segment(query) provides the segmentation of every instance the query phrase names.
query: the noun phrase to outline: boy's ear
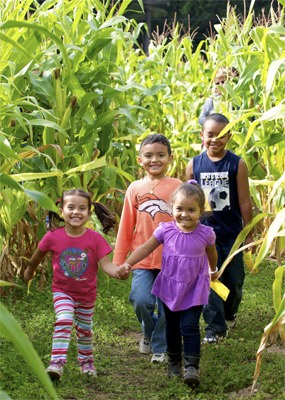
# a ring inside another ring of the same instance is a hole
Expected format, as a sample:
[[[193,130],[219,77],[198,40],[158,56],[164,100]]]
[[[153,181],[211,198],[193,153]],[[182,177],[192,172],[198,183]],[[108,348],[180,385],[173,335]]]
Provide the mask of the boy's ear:
[[[138,155],[137,160],[140,166],[142,166],[142,163],[140,155],[139,157]]]
[[[200,133],[200,137],[203,138],[203,131],[201,129]]]

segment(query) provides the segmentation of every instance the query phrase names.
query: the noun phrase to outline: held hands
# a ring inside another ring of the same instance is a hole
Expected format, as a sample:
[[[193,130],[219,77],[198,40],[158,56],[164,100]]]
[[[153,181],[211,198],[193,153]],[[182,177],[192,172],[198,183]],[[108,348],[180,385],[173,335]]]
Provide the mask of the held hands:
[[[128,278],[130,274],[131,270],[131,265],[125,262],[125,263],[117,267],[116,273],[116,277],[119,279],[124,280]]]

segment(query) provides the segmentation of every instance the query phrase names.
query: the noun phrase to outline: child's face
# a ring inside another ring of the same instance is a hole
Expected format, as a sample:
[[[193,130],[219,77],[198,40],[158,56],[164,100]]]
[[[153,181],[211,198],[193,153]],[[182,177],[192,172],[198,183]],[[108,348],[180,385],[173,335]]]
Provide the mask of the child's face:
[[[62,216],[65,222],[66,227],[68,227],[72,230],[76,230],[83,227],[86,222],[87,222],[89,218],[91,213],[89,209],[88,200],[89,199],[76,195],[69,195],[64,198],[63,206],[61,210],[62,212]]]
[[[152,144],[148,144],[142,147],[138,160],[140,164],[148,174],[156,179],[159,179],[163,177],[168,166],[172,160],[173,156],[168,154],[168,150],[166,146],[161,143],[157,142]]]
[[[196,228],[200,218],[202,211],[199,205],[197,200],[194,196],[188,197],[181,193],[177,193],[177,194],[173,203],[173,216],[177,226],[184,232],[188,232],[192,231]]]
[[[217,123],[216,121],[209,119],[204,124],[203,129],[201,133],[202,138],[209,155],[215,157],[224,156],[224,150],[230,138],[230,134],[228,133],[220,137],[217,137],[227,124],[223,123]]]
[[[214,84],[215,82],[215,94],[217,95],[221,95],[222,93],[220,89],[220,88],[224,86],[225,82],[227,81],[227,77],[225,75],[221,75],[217,77],[216,78]]]

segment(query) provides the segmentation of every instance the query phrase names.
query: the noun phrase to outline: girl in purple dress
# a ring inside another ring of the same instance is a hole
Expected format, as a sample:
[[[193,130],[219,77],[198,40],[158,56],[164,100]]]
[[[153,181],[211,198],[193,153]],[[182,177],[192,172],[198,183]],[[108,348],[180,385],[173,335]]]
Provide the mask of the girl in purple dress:
[[[162,268],[156,279],[151,292],[163,301],[166,320],[166,335],[168,359],[168,377],[182,376],[182,353],[184,360],[184,374],[183,379],[185,383],[191,386],[198,385],[200,381],[198,372],[200,357],[200,327],[199,322],[203,307],[208,301],[210,286],[210,279],[215,280],[218,274],[217,265],[217,254],[215,244],[215,234],[212,228],[201,224],[199,220],[205,206],[205,196],[203,190],[194,180],[190,180],[178,187],[172,195],[172,204],[174,221],[160,224],[149,239],[132,253],[121,267],[122,273],[154,251],[159,245],[163,243],[163,251]]]

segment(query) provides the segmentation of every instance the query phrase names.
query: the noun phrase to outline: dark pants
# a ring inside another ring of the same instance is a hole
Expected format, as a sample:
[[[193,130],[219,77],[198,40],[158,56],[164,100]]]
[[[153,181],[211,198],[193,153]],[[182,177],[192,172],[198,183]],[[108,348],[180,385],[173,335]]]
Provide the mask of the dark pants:
[[[243,258],[242,252],[239,252],[232,260],[225,269],[220,279],[221,282],[225,284],[230,291],[228,299],[224,302],[211,288],[209,298],[208,305],[204,306],[203,315],[205,322],[207,323],[206,332],[211,332],[224,333],[227,329],[226,320],[232,320],[237,312],[242,298],[242,288],[244,281],[244,275],[245,277]],[[218,267],[219,269],[227,257],[232,247],[234,240],[230,241],[224,242],[217,241],[216,244],[218,255]]]
[[[166,335],[167,349],[168,353],[173,354],[181,354],[182,348],[184,353],[188,355],[193,355],[200,356],[200,327],[199,323],[200,317],[202,313],[203,306],[197,306],[181,311],[172,312],[164,303],[164,309],[166,321]],[[181,342],[183,337],[183,343]]]

